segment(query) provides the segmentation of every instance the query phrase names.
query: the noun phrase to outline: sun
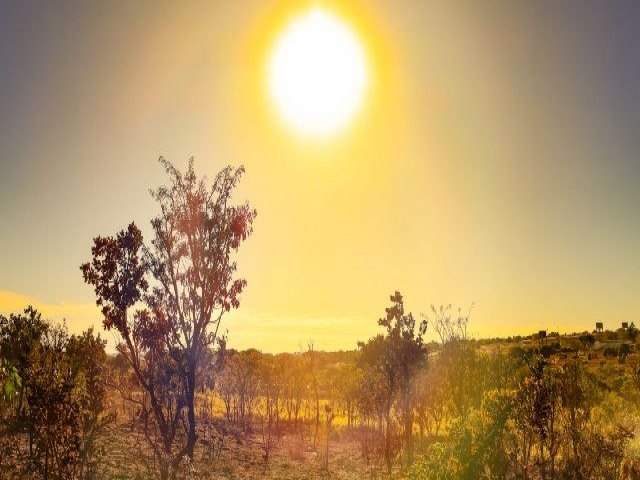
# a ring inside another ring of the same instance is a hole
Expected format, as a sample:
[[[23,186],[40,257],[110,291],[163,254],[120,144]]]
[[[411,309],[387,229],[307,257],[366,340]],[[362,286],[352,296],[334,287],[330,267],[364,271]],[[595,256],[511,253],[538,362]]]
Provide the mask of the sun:
[[[326,137],[343,129],[355,115],[363,100],[367,83],[367,63],[363,46],[349,26],[332,13],[319,8],[315,8],[291,20],[277,40],[268,65],[268,84],[271,100],[286,123],[303,136]]]

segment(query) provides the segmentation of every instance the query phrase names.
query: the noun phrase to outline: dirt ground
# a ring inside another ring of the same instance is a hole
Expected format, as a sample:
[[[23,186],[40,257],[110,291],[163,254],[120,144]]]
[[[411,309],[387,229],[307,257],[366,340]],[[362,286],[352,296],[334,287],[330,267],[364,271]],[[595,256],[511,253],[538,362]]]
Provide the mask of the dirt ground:
[[[325,469],[325,436],[320,437],[315,450],[313,446],[313,435],[307,434],[304,438],[293,432],[283,435],[271,451],[269,461],[265,462],[260,432],[242,433],[228,430],[221,426],[219,430],[212,425],[200,431],[194,469],[189,475],[189,466],[185,463],[179,475],[180,479],[277,479],[282,480],[305,479],[343,479],[384,478],[382,466],[378,464],[367,464],[362,455],[359,443],[343,426],[332,430],[329,443],[329,466]],[[112,427],[104,442],[104,476],[110,479],[145,479],[153,478],[150,474],[154,467],[153,455],[143,435],[129,425],[121,424]],[[209,442],[209,438],[215,438],[215,442]]]

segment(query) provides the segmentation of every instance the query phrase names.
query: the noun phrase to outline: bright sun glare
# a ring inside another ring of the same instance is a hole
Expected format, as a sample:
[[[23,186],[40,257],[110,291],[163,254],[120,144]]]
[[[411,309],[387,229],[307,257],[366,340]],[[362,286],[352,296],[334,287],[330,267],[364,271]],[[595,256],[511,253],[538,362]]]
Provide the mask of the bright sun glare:
[[[294,19],[286,28],[276,42],[269,65],[268,80],[271,97],[286,123],[305,136],[325,137],[342,129],[353,116],[362,102],[367,80],[367,72],[365,56],[361,43],[347,25],[334,15],[324,10],[316,8]]]

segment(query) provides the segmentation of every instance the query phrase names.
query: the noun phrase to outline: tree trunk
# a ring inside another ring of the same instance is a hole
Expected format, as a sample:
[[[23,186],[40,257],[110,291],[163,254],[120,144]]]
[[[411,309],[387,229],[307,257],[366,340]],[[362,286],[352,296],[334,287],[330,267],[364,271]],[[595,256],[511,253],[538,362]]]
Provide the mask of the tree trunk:
[[[387,466],[388,474],[391,474],[392,469],[391,452],[391,429],[390,412],[387,412],[386,417],[386,427],[385,450],[385,459]]]
[[[188,425],[189,427],[187,439],[187,454],[193,462],[194,456],[194,450],[197,438],[196,431],[195,408],[195,368],[191,368],[188,374],[187,383],[187,393]]]
[[[407,465],[410,465],[413,461],[413,431],[414,415],[412,410],[406,414],[405,425],[405,441],[407,457]]]
[[[45,448],[45,461],[44,476],[44,480],[48,480],[48,474],[49,458],[49,454],[48,437],[47,440]]]
[[[163,480],[169,480],[169,468],[167,464],[161,463],[160,468],[160,479]]]
[[[317,386],[315,387],[316,409],[316,425],[314,437],[314,447],[316,443],[319,431],[320,423],[320,415],[319,398],[318,393]]]

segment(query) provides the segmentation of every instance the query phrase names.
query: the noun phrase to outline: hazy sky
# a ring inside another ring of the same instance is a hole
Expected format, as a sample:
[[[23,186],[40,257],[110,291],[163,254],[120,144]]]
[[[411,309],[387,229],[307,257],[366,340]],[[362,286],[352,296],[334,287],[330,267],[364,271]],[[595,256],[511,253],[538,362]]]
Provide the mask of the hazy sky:
[[[78,265],[89,258],[92,237],[112,233],[134,220],[146,231],[156,208],[147,191],[165,181],[157,159],[161,154],[181,167],[194,155],[197,169],[211,177],[225,164],[245,164],[247,173],[237,199],[249,199],[258,210],[255,232],[239,256],[239,273],[249,281],[240,310],[224,319],[233,346],[296,351],[312,337],[319,349],[352,348],[377,330],[376,323],[396,288],[406,296],[407,308],[419,315],[433,304],[474,305],[470,328],[476,336],[523,333],[542,328],[569,330],[591,328],[597,319],[612,327],[622,321],[640,321],[640,5],[636,2],[426,2],[410,1],[314,2],[244,2],[0,2],[0,312],[14,311],[31,301],[53,319],[65,317],[72,332],[100,322],[92,289],[83,283]],[[301,140],[281,123],[267,100],[264,67],[275,38],[287,18],[317,4],[338,11],[359,35],[371,60],[371,87],[362,110],[347,130],[323,143]]]

